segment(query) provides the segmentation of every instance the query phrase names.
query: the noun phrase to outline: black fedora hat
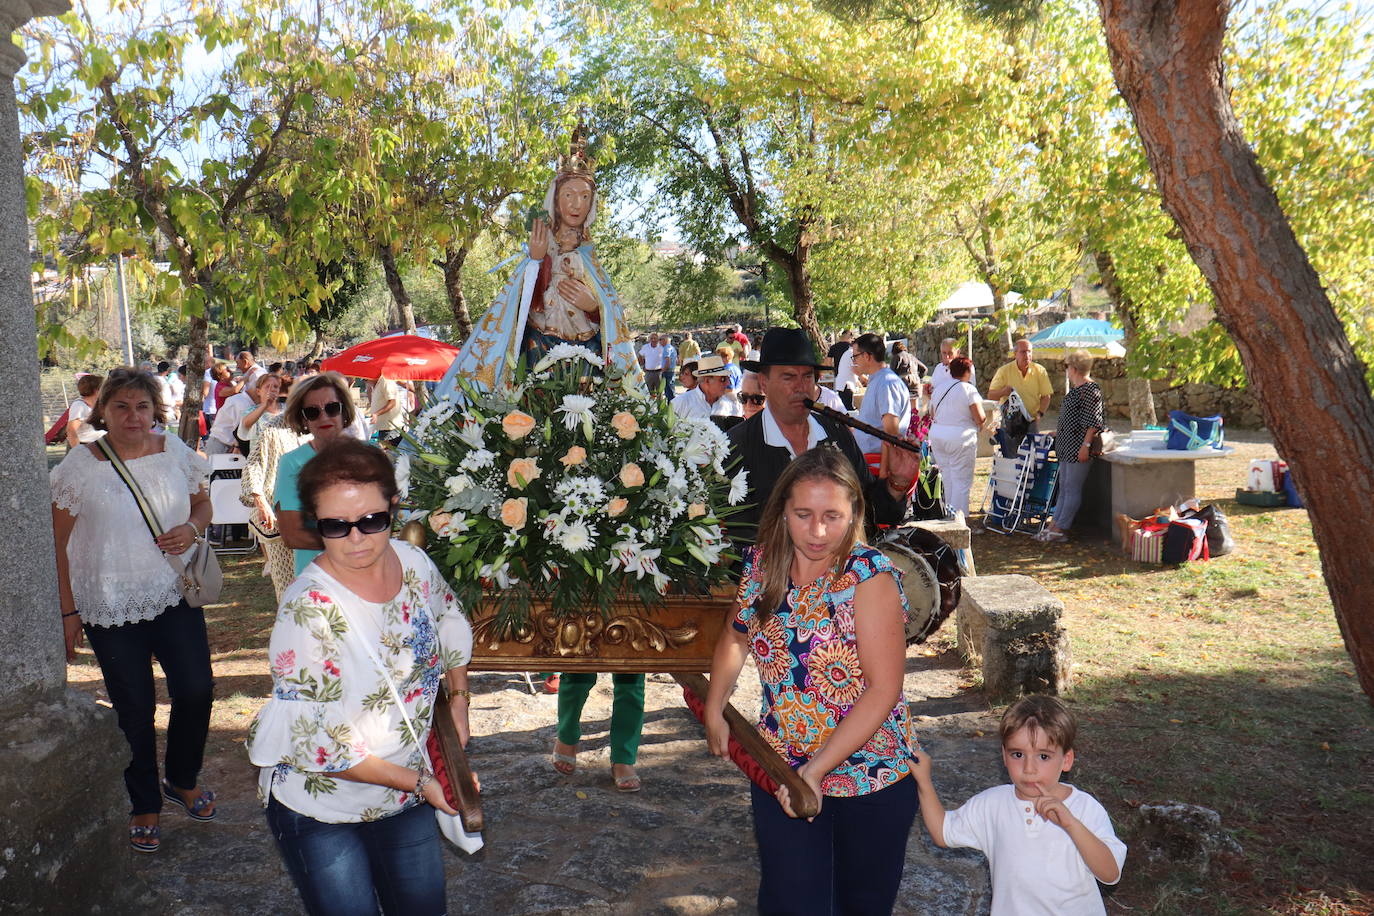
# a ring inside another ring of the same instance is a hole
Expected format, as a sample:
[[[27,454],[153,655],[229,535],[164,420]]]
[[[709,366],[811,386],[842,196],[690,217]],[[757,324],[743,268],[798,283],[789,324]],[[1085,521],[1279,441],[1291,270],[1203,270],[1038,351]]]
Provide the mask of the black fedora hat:
[[[760,348],[760,358],[756,361],[747,359],[740,364],[748,371],[757,372],[769,366],[808,366],[818,370],[825,367],[817,358],[811,342],[803,330],[788,328],[776,327],[768,330],[764,335]]]

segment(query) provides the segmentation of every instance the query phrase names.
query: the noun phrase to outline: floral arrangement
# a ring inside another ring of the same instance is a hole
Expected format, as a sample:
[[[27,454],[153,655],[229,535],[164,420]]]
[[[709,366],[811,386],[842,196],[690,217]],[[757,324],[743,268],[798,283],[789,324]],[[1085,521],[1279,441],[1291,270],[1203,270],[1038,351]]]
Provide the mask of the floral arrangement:
[[[711,421],[676,418],[664,403],[649,400],[634,382],[602,376],[603,360],[585,348],[562,344],[507,386],[488,393],[467,385],[423,411],[409,435],[414,452],[398,469],[405,481],[406,503],[429,529],[428,550],[467,608],[475,608],[485,592],[499,595],[498,626],[522,625],[532,600],[546,600],[560,617],[596,609],[607,615],[613,601],[634,596],[650,608],[669,592],[703,593],[728,577],[731,555],[722,522],[746,496],[745,471],[726,475],[727,438]]]

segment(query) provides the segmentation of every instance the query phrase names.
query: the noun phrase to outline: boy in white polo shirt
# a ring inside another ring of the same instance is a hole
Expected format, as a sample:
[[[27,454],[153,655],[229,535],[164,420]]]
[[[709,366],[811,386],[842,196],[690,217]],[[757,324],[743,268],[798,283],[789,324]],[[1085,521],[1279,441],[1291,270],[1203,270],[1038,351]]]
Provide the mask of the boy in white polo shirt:
[[[1105,809],[1087,793],[1058,781],[1073,765],[1076,724],[1071,713],[1053,696],[1035,695],[1022,698],[1007,710],[1000,725],[1004,761],[1012,784],[986,789],[955,810],[946,813],[932,783],[930,757],[923,753],[912,769],[918,785],[921,814],[934,842],[940,846],[964,846],[979,849],[989,859],[993,892],[990,916],[1102,916],[1106,913],[1096,881],[1114,885],[1120,878],[1127,847],[1117,838]]]

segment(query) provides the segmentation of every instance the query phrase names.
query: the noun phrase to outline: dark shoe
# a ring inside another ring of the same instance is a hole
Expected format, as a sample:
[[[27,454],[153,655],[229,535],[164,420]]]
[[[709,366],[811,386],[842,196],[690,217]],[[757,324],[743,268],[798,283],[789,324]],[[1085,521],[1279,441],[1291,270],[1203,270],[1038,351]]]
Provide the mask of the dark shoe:
[[[129,824],[129,839],[130,845],[134,850],[145,853],[156,853],[160,846],[160,826],[156,824],[148,825],[139,825]]]
[[[215,793],[209,790],[202,791],[192,804],[188,805],[179,791],[174,788],[165,778],[162,782],[163,795],[166,799],[181,808],[193,819],[199,821],[207,821],[215,819],[218,810],[214,807]]]

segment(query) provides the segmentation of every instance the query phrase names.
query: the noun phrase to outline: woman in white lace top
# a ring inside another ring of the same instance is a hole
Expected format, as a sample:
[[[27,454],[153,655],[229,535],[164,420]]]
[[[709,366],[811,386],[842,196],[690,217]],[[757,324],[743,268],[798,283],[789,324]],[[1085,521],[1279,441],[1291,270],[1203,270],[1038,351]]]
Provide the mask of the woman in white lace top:
[[[454,728],[465,745],[468,734],[467,666],[473,633],[449,586],[424,551],[389,536],[398,492],[391,461],[376,447],[341,436],[303,466],[298,488],[305,513],[314,518],[324,548],[284,592],[268,648],[274,690],[248,731],[249,760],[261,768],[259,787],[269,827],[309,914],[360,914],[391,913],[443,913],[444,873],[438,832],[432,807],[454,814],[432,776],[426,747],[441,678],[448,679]]]
[[[50,474],[61,608],[68,658],[72,659],[84,632],[100,665],[107,691],[133,755],[124,777],[131,802],[130,844],[138,851],[155,852],[160,841],[159,816],[164,797],[200,821],[215,817],[214,794],[197,787],[212,704],[212,678],[204,614],[184,601],[177,588],[177,577],[163,554],[179,555],[188,550],[209,524],[211,508],[206,489],[208,463],[173,436],[153,433],[154,423],[166,422],[160,384],[149,374],[130,368],[114,370],[102,386],[91,419],[136,481],[165,532],[155,541],[130,491],[95,444],[78,445]],[[152,659],[161,665],[172,701],[166,742],[165,777],[159,786],[154,719],[155,699]]]

